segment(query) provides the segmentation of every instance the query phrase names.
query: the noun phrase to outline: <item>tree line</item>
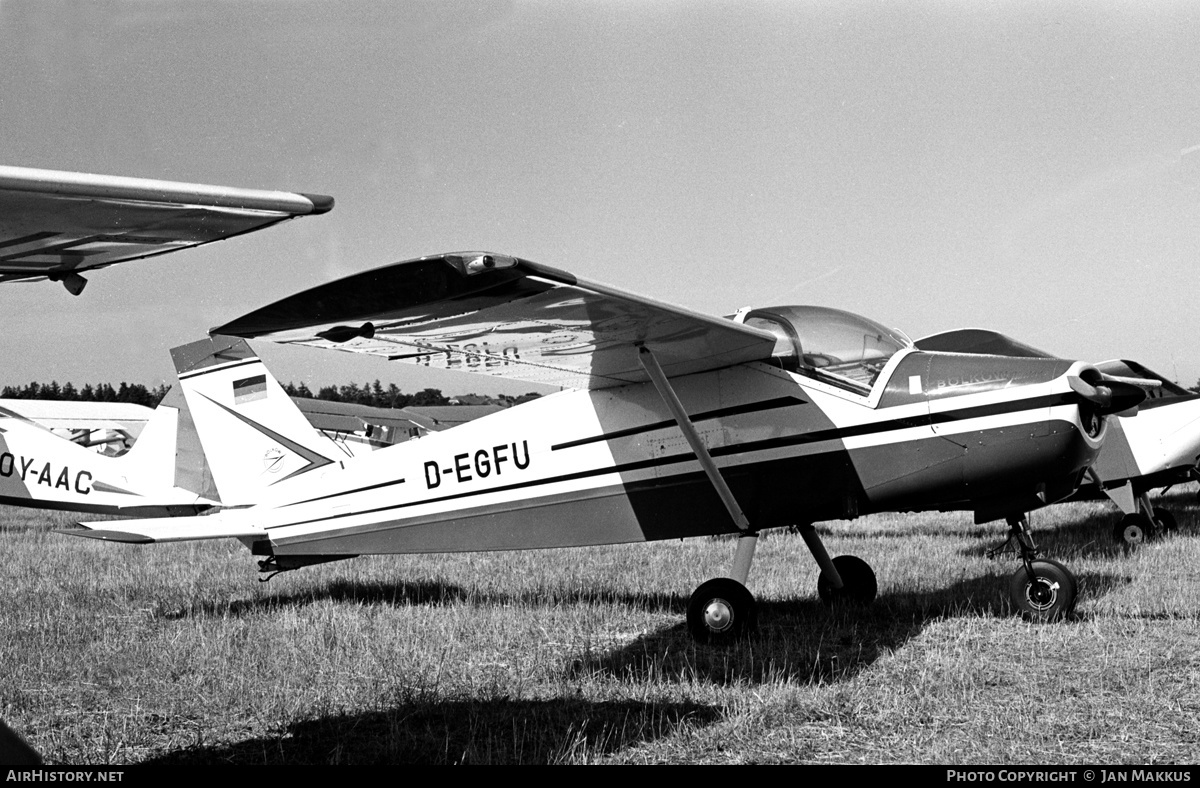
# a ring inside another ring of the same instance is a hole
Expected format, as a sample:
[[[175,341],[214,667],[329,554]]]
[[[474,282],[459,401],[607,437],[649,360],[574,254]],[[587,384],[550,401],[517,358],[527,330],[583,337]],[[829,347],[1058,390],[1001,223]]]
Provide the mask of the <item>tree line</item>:
[[[110,384],[87,384],[78,389],[71,383],[60,385],[54,380],[47,384],[32,382],[23,386],[4,386],[0,391],[0,398],[17,399],[131,403],[155,408],[171,388],[165,384],[149,388],[144,385],[122,382],[115,388]],[[283,386],[286,393],[294,397],[358,404],[382,408],[395,408],[449,405],[452,401],[438,389],[427,388],[415,393],[404,393],[394,383],[384,387],[378,379],[372,383],[323,386],[315,394],[303,383],[296,385],[290,382]],[[517,397],[479,397],[471,394],[474,400],[510,406],[539,396],[532,393]]]
[[[24,386],[4,386],[0,391],[0,398],[15,399],[132,403],[149,407],[155,407],[167,393],[170,387],[163,383],[152,389],[140,384],[129,384],[123,381],[115,389],[111,384],[105,383],[93,385],[89,383],[78,389],[70,382],[60,386],[55,380],[47,384],[32,382]]]
[[[404,393],[394,383],[384,388],[378,379],[372,384],[365,384],[361,386],[355,383],[338,386],[324,386],[314,395],[304,383],[297,386],[290,382],[282,387],[289,396],[303,398],[356,404],[382,408],[402,408],[410,406],[433,406],[450,404],[450,398],[443,395],[439,389],[427,388],[415,394]]]

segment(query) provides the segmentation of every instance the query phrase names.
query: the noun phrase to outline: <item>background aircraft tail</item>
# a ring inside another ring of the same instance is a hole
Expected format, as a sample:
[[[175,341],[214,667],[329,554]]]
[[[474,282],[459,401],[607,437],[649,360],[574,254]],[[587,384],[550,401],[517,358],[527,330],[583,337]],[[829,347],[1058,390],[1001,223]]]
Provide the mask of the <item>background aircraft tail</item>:
[[[256,504],[268,487],[332,463],[340,453],[331,441],[317,433],[244,340],[218,335],[172,349],[171,353],[190,415],[222,503],[227,506]]]
[[[171,392],[153,412],[130,450],[117,456],[109,456],[55,433],[46,426],[7,409],[0,414],[5,426],[0,427],[0,500],[10,504],[40,508],[141,515],[190,515],[216,504],[214,487],[193,429],[189,437],[186,426],[191,424],[182,395],[176,393],[173,401]],[[81,410],[87,411],[88,403],[80,403]],[[88,420],[81,415],[79,424]]]

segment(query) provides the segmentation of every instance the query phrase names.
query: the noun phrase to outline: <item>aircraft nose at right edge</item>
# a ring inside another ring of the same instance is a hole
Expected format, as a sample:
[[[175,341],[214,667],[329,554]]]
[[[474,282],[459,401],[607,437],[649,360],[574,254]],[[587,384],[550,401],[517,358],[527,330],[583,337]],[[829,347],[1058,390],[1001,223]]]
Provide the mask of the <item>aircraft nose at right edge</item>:
[[[1132,415],[1140,404],[1148,397],[1149,390],[1160,386],[1162,382],[1149,379],[1121,377],[1105,374],[1095,367],[1081,363],[1066,375],[1071,388],[1081,399],[1081,416],[1085,407],[1090,420],[1116,415]]]

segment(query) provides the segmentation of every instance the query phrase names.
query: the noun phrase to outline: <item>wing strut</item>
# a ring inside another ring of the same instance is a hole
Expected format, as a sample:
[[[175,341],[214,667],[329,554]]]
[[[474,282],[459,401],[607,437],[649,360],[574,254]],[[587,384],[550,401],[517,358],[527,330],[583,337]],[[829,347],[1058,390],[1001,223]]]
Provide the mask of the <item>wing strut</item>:
[[[639,349],[639,360],[688,442],[706,475],[718,494],[735,524],[742,533],[739,539],[731,577],[744,585],[747,581],[758,537],[757,531],[752,530],[749,521],[717,467],[710,454],[653,354],[644,344]]]

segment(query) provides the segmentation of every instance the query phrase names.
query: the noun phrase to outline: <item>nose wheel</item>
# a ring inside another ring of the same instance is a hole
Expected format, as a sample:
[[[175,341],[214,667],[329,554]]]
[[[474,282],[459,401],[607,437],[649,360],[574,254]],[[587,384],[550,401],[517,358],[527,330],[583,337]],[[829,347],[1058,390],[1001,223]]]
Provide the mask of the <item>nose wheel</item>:
[[[1010,578],[1010,593],[1016,607],[1023,617],[1038,621],[1056,621],[1068,616],[1073,610],[1076,599],[1076,580],[1067,568],[1056,561],[1041,559],[1030,562],[1028,567],[1022,566]]]
[[[1030,533],[1027,521],[1024,516],[1009,518],[1011,533],[1010,539],[1015,541],[1022,560],[1022,566],[1011,576],[1009,584],[1010,598],[1018,612],[1026,619],[1042,622],[1056,621],[1068,617],[1073,611],[1076,601],[1078,584],[1072,573],[1063,565],[1056,561],[1038,558],[1038,551]]]

